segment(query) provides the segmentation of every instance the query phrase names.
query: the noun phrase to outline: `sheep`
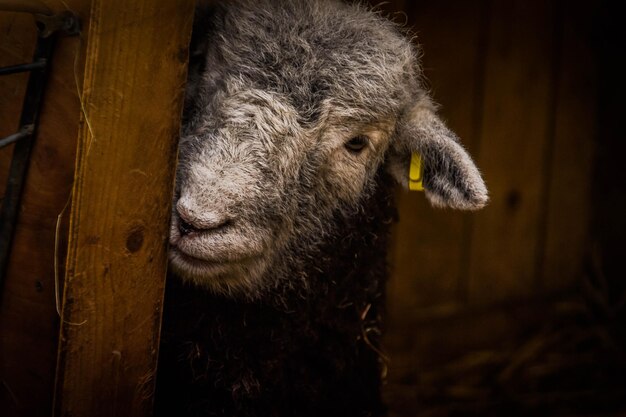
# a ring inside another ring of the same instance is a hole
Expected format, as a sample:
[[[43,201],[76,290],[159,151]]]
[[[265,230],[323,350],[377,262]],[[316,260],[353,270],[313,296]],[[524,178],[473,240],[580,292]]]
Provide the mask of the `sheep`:
[[[170,267],[172,275],[168,280],[156,392],[156,416],[380,416],[386,413],[379,394],[384,357],[380,345],[384,308],[388,230],[397,217],[393,196],[394,183],[407,189],[410,160],[414,152],[422,156],[425,197],[435,206],[475,210],[487,204],[487,189],[474,163],[454,135],[436,115],[436,107],[423,86],[418,50],[403,29],[363,5],[319,0],[235,0],[197,9],[193,33],[170,236]]]

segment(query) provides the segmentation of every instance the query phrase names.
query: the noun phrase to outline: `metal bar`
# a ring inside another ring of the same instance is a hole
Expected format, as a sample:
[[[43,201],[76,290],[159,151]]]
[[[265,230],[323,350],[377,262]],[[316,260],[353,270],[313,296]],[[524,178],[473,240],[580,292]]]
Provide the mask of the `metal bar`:
[[[48,15],[52,14],[52,10],[44,4],[39,1],[35,0],[0,0],[0,11],[23,12],[37,14],[41,14]]]
[[[33,146],[45,84],[50,67],[48,65],[43,68],[30,73],[20,119],[20,126],[33,125],[32,134],[16,142],[9,171],[9,175],[0,213],[0,291],[3,289],[12,241],[16,222],[18,215],[19,204],[27,171],[29,157]],[[42,60],[49,62],[51,58],[56,36],[43,37],[39,35],[36,45],[33,62],[38,62]]]
[[[39,31],[39,36],[44,38],[49,36],[58,31],[62,31],[69,35],[76,35],[79,33],[80,27],[78,18],[70,11],[63,11],[58,14],[50,16],[39,14],[34,15]]]
[[[41,61],[29,63],[10,66],[0,68],[0,75],[7,75],[17,73],[30,71],[42,69],[46,66],[46,60],[39,60]]]
[[[33,133],[34,129],[34,125],[29,125],[22,127],[19,132],[8,136],[4,138],[0,139],[0,149],[12,143],[16,142],[29,136]]]

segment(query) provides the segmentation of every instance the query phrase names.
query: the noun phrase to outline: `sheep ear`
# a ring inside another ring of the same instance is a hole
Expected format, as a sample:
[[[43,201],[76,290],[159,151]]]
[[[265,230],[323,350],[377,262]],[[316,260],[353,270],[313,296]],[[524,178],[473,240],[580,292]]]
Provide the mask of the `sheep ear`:
[[[416,106],[399,121],[387,158],[387,169],[404,188],[409,187],[409,172],[412,154],[417,153],[421,158],[423,173],[422,178],[423,186],[427,199],[435,206],[471,210],[482,208],[488,202],[488,192],[479,172],[473,161],[459,142],[457,136],[437,117],[429,102]]]

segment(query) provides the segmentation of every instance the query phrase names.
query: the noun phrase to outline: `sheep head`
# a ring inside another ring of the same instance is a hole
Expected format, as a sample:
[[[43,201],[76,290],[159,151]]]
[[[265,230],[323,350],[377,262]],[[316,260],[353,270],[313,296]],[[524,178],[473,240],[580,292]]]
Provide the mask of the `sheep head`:
[[[299,280],[297,267],[303,254],[312,253],[332,230],[335,216],[350,216],[375,186],[376,173],[384,169],[406,188],[411,154],[417,151],[423,158],[425,195],[434,205],[476,210],[487,202],[487,192],[478,170],[453,133],[449,131],[435,113],[433,104],[421,84],[417,49],[394,24],[364,7],[324,1],[236,1],[219,5],[198,13],[193,43],[170,239],[170,263],[175,274],[219,293],[257,297],[266,289],[281,285],[306,285],[305,273]]]

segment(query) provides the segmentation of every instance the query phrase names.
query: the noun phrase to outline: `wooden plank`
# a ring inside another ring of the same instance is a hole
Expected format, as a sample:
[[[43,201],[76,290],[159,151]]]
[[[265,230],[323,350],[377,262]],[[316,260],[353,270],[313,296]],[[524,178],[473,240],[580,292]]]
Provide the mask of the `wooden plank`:
[[[563,24],[558,91],[556,104],[555,139],[549,179],[549,198],[547,205],[545,259],[538,284],[546,291],[553,291],[577,285],[585,272],[583,263],[588,262],[591,250],[588,236],[592,180],[592,167],[595,148],[597,95],[596,65],[592,43],[592,22],[588,16],[597,12],[588,3],[574,2],[561,10]]]
[[[553,2],[516,0],[509,2],[492,2],[489,41],[485,71],[485,83],[482,130],[478,163],[485,177],[491,196],[491,202],[486,209],[476,214],[472,234],[471,258],[469,268],[469,300],[475,303],[487,303],[512,297],[528,295],[535,290],[538,257],[541,253],[545,184],[553,127],[553,116],[555,48],[554,33],[555,14]]]
[[[74,74],[75,69],[80,75],[82,70],[79,37],[60,37],[53,55],[53,62],[42,107],[38,136],[32,151],[28,175],[20,206],[20,210],[0,308],[0,413],[5,417],[22,416],[37,417],[51,415],[58,332],[58,317],[55,305],[55,273],[54,269],[56,222],[68,200],[72,185],[80,108]],[[36,28],[32,15],[1,12],[0,17],[0,66],[31,61],[36,38]],[[13,133],[17,128],[28,73],[0,77],[0,136]],[[83,18],[89,15],[89,0],[51,0],[46,2],[51,10],[58,11],[69,8]],[[4,189],[8,166],[13,150],[5,148],[0,153],[0,188]],[[62,251],[59,255],[63,264]]]
[[[400,220],[395,230],[395,237],[392,255],[393,274],[389,287],[390,320],[399,319],[420,309],[443,304],[455,304],[463,301],[462,291],[465,286],[462,281],[467,247],[467,227],[468,217],[462,213],[449,210],[437,210],[430,207],[422,193],[399,192],[398,197]],[[470,151],[474,151],[480,124],[480,100],[482,81],[482,57],[481,34],[484,18],[483,2],[472,3],[456,0],[411,4],[407,10],[409,25],[413,27],[417,35],[417,42],[422,46],[424,72],[436,101],[441,104],[440,114],[460,137]]]
[[[82,99],[86,114],[80,130],[76,177],[74,187],[55,396],[55,413],[59,416],[146,416],[151,414],[160,325],[162,300],[167,261],[166,252],[178,137],[186,72],[187,52],[193,14],[193,0],[166,0],[110,1],[94,0],[91,11]]]
[[[470,215],[448,210],[436,210],[430,207],[422,193],[398,192],[400,222],[395,226],[391,260],[393,273],[388,286],[388,317],[384,345],[391,357],[387,382],[382,390],[393,415],[412,415],[411,411],[417,412],[419,405],[412,387],[416,382],[420,362],[427,361],[433,356],[424,355],[423,345],[437,338],[439,334],[431,328],[417,325],[414,318],[427,309],[456,310],[465,302],[465,269],[468,250]],[[424,72],[436,101],[441,104],[440,113],[471,152],[477,152],[476,144],[480,130],[480,120],[484,51],[486,7],[483,1],[474,3],[458,0],[448,0],[441,2],[411,3],[407,10],[409,24],[413,26],[422,49]]]

